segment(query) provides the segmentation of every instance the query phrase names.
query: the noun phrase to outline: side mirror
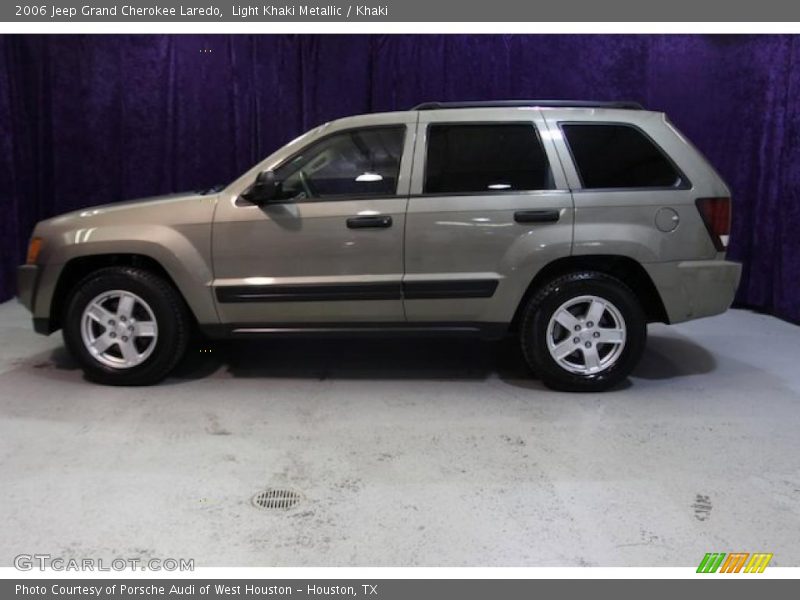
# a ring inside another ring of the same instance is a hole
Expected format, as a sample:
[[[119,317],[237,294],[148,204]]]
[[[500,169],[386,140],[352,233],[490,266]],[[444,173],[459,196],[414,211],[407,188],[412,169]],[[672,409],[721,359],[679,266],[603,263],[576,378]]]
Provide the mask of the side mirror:
[[[279,192],[280,186],[276,179],[273,171],[269,170],[259,173],[253,186],[243,193],[242,197],[246,200],[255,204],[261,205],[277,198]]]

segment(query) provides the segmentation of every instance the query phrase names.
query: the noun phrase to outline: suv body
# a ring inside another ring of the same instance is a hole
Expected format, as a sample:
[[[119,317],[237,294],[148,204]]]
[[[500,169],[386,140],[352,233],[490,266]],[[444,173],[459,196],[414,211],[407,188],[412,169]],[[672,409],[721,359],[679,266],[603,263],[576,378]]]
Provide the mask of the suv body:
[[[625,103],[541,102],[426,104],[406,112],[368,114],[334,121],[306,132],[219,191],[159,197],[80,210],[40,222],[34,231],[27,264],[19,267],[18,297],[33,313],[35,331],[46,334],[63,327],[67,344],[93,379],[108,383],[150,383],[164,376],[185,350],[185,331],[193,322],[213,338],[285,332],[459,332],[492,335],[519,332],[527,359],[549,386],[571,390],[603,390],[628,375],[641,354],[647,322],[676,323],[725,311],[732,303],[741,265],[724,260],[730,218],[730,190],[701,154],[660,114]],[[583,370],[580,358],[596,331],[588,331],[592,311],[604,324],[598,357],[587,350]],[[125,353],[121,338],[142,335]],[[576,352],[561,357],[571,339]],[[133,319],[141,330],[124,325]]]

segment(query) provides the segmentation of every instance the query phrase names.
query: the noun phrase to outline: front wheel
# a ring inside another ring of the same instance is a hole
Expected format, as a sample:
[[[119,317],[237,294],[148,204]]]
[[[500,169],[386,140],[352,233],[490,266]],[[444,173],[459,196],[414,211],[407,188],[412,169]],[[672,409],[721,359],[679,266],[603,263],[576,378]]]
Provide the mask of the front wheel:
[[[526,307],[520,334],[523,352],[529,365],[548,387],[559,390],[593,392],[606,390],[618,384],[629,375],[641,357],[646,339],[646,318],[636,296],[622,281],[602,273],[588,271],[569,274],[551,281],[535,294]]]
[[[108,385],[146,385],[158,382],[170,372],[184,354],[187,346],[190,327],[188,312],[181,297],[168,281],[146,270],[130,267],[110,267],[92,273],[75,287],[68,301],[63,321],[63,334],[65,345],[82,366],[88,379]]]

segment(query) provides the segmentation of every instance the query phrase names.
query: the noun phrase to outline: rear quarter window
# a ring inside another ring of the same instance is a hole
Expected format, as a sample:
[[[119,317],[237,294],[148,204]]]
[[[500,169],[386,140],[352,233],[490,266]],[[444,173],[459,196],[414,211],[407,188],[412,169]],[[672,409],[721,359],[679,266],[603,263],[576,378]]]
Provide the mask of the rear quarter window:
[[[665,154],[649,137],[636,127],[624,124],[562,123],[561,127],[564,133],[583,187],[593,189],[616,188],[660,188],[681,186],[684,182],[681,174]]]

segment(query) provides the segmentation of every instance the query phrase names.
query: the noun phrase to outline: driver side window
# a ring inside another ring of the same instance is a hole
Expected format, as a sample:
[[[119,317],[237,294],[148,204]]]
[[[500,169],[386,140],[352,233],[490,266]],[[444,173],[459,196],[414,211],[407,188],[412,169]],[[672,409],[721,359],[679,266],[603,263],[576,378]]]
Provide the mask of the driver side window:
[[[388,126],[343,131],[329,136],[309,146],[276,170],[276,179],[281,182],[279,197],[286,200],[323,199],[340,196],[391,196],[396,194],[398,177],[403,150],[406,126]]]

